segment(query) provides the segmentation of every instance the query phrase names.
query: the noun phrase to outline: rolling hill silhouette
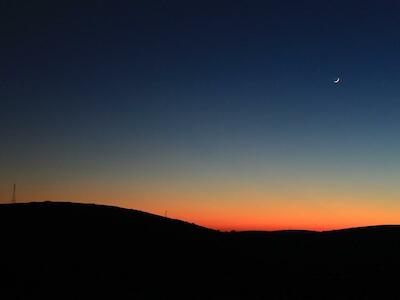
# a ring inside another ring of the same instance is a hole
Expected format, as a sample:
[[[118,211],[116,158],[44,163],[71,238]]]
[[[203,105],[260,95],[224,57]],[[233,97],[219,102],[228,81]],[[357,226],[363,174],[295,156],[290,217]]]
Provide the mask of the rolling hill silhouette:
[[[220,232],[185,222],[138,211],[106,206],[72,203],[43,202],[36,203],[0,205],[1,244],[0,257],[1,289],[2,299],[236,299],[397,299],[397,279],[400,263],[400,226],[378,226],[323,232],[303,231],[253,232]]]

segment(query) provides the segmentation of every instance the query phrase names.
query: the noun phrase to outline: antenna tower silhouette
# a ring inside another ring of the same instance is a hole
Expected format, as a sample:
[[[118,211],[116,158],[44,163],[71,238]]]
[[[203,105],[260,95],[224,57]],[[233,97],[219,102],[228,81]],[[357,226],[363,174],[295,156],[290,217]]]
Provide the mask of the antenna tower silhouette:
[[[14,184],[13,187],[12,199],[12,203],[16,203],[16,184]]]

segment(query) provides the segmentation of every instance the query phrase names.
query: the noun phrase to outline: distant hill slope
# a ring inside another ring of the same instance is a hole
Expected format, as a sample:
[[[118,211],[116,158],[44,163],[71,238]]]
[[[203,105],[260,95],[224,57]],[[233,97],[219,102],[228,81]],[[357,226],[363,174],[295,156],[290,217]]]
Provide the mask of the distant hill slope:
[[[185,222],[166,218],[139,211],[98,205],[52,202],[0,205],[1,246],[0,251],[0,295],[8,295],[2,299],[209,299],[394,299],[393,295],[397,290],[397,274],[400,267],[400,226],[377,226],[325,232],[299,231],[259,232],[237,232],[223,233]]]
[[[6,204],[0,205],[0,223],[9,223],[12,227],[21,229],[33,226],[47,226],[52,227],[56,226],[67,229],[73,229],[79,226],[79,230],[95,227],[102,230],[117,229],[125,231],[127,227],[137,233],[172,233],[191,234],[195,232],[202,233],[211,233],[213,230],[183,221],[167,218],[137,210],[127,209],[112,206],[66,202],[37,202],[13,204]]]

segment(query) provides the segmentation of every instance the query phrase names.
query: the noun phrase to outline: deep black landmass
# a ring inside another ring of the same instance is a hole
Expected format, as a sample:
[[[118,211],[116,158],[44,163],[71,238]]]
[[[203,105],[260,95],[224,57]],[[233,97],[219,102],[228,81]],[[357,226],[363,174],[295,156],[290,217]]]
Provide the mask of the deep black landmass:
[[[400,299],[399,275],[400,271],[400,226],[377,226],[325,232],[299,231],[258,232],[220,232],[195,225],[138,211],[106,206],[52,202],[0,205],[1,242],[0,247],[0,299],[329,299]]]

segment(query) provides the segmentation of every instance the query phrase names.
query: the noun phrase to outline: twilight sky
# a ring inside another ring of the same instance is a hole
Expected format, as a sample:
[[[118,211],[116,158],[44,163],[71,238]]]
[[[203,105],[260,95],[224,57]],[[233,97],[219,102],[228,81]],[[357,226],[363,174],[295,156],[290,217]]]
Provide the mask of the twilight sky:
[[[219,229],[326,229],[379,224],[400,223],[400,2],[395,0],[331,1],[318,0],[212,1],[0,1],[0,202],[10,202],[13,182],[18,184],[18,201],[56,200],[110,204],[162,214],[167,210],[168,216]],[[340,84],[332,83],[338,76],[343,80]]]

